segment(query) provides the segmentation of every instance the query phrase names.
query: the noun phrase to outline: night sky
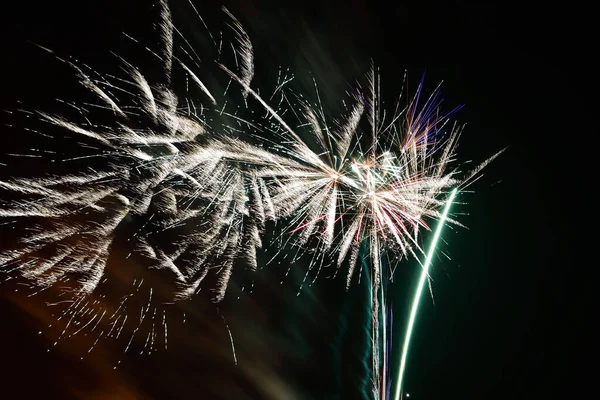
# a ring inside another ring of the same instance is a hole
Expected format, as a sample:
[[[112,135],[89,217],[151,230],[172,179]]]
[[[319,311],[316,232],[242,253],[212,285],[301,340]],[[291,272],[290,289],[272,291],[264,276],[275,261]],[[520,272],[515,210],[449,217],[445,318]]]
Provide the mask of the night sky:
[[[220,17],[219,6],[224,3],[249,33],[255,47],[256,81],[268,81],[279,65],[291,68],[301,82],[309,69],[331,104],[339,103],[348,84],[366,72],[371,59],[380,67],[384,98],[391,99],[400,89],[405,69],[413,89],[425,72],[425,92],[433,90],[442,79],[445,108],[466,105],[455,117],[467,125],[459,146],[459,158],[477,163],[508,145],[508,150],[483,171],[483,177],[460,199],[468,203],[454,208],[468,229],[453,227],[444,231],[443,256],[435,259],[432,273],[435,304],[424,296],[413,338],[405,384],[411,399],[522,399],[557,398],[576,389],[567,378],[572,372],[573,336],[570,328],[576,317],[567,294],[577,266],[572,248],[579,233],[571,223],[577,200],[568,194],[577,183],[573,176],[585,168],[576,150],[586,144],[586,130],[578,128],[586,114],[580,76],[588,76],[593,66],[578,59],[590,36],[572,28],[582,11],[514,6],[507,3],[473,6],[457,1],[440,6],[426,2],[304,1],[275,6],[263,0],[213,2],[195,2],[208,22]],[[53,320],[42,300],[13,294],[14,284],[0,284],[1,398],[106,399],[360,399],[367,371],[361,361],[367,345],[364,283],[344,292],[345,278],[329,279],[331,270],[296,297],[304,269],[298,268],[280,285],[286,267],[268,266],[258,272],[253,294],[235,299],[248,276],[238,276],[225,302],[215,306],[201,297],[181,306],[186,322],[175,316],[168,349],[149,356],[134,352],[124,357],[118,344],[104,343],[80,361],[90,338],[68,340],[47,352],[55,336],[46,327]],[[92,0],[76,2],[20,2],[3,11],[1,109],[15,108],[20,100],[29,108],[54,109],[54,98],[73,99],[78,92],[71,70],[29,42],[38,43],[64,56],[71,55],[100,71],[115,72],[116,52],[151,75],[155,67],[150,56],[122,35],[123,31],[152,46],[157,42],[152,26],[156,14],[149,1]],[[419,266],[414,262],[404,262],[391,288],[395,313],[394,330],[402,334]],[[2,115],[0,154],[34,146],[35,136],[7,126],[10,116]],[[201,32],[186,0],[172,1],[175,24],[185,29],[192,44]],[[0,179],[11,175],[11,168],[34,171],[40,164],[3,155],[0,159]],[[239,365],[234,366],[224,316],[234,337]],[[397,339],[394,353],[399,357],[401,340]]]

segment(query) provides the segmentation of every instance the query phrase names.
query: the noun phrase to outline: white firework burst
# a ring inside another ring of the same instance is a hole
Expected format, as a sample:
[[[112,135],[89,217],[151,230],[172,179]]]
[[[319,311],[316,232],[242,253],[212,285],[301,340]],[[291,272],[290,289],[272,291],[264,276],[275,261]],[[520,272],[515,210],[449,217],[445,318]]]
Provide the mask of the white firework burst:
[[[241,78],[223,66],[221,67],[261,104],[278,124],[276,146],[270,146],[270,151],[295,163],[280,162],[277,166],[258,170],[256,174],[268,182],[270,195],[277,218],[286,221],[288,231],[294,233],[295,243],[303,252],[311,240],[316,242],[313,248],[315,254],[305,276],[305,280],[314,266],[319,266],[318,276],[326,253],[332,253],[339,269],[348,258],[347,283],[349,288],[358,258],[369,258],[372,289],[373,343],[379,343],[379,290],[384,280],[393,278],[393,270],[383,271],[381,261],[386,253],[397,259],[412,257],[417,260],[424,252],[419,244],[419,234],[422,229],[430,230],[426,220],[439,220],[445,197],[452,187],[466,187],[481,169],[501,153],[492,156],[470,172],[462,173],[454,166],[456,146],[462,127],[450,124],[450,113],[443,114],[439,88],[420,106],[421,84],[403,109],[397,108],[386,121],[378,97],[378,77],[373,66],[367,77],[368,90],[365,97],[354,90],[354,105],[330,127],[319,100],[314,105],[302,100],[292,106],[298,119],[297,129],[283,119],[282,113],[272,107]],[[374,381],[379,382],[378,353],[374,345],[373,360]],[[379,398],[380,388],[374,384],[375,396]],[[360,254],[361,245],[366,247],[365,254]],[[456,220],[446,219],[452,223],[460,225]]]
[[[166,1],[160,1],[161,48],[154,55],[162,61],[163,83],[151,84],[137,68],[121,58],[126,77],[105,77],[88,68],[60,58],[75,71],[80,83],[96,97],[98,109],[110,112],[110,122],[92,123],[92,116],[82,108],[82,118],[77,121],[45,112],[31,113],[52,126],[67,131],[82,144],[73,158],[95,161],[68,174],[26,178],[17,176],[0,182],[0,221],[17,228],[15,244],[0,250],[0,267],[19,273],[39,289],[60,285],[67,287],[72,296],[66,313],[79,327],[96,326],[105,316],[110,326],[99,335],[108,336],[121,331],[118,324],[127,317],[127,301],[111,312],[87,297],[102,283],[113,253],[125,251],[132,264],[142,264],[167,276],[175,290],[170,301],[186,299],[197,293],[211,271],[216,275],[215,302],[223,299],[236,262],[255,270],[267,221],[284,220],[285,229],[302,249],[312,248],[315,254],[304,279],[315,266],[323,267],[325,255],[333,255],[339,269],[347,261],[347,286],[351,283],[362,247],[366,245],[373,292],[373,341],[378,344],[379,290],[384,280],[392,278],[393,270],[383,271],[381,261],[384,254],[420,259],[419,232],[428,228],[427,220],[440,218],[441,198],[453,187],[466,185],[493,157],[465,175],[452,167],[461,127],[449,123],[449,115],[441,112],[438,89],[420,106],[421,89],[386,119],[379,97],[379,77],[372,66],[363,95],[355,91],[352,104],[346,114],[331,124],[318,101],[313,105],[287,89],[287,79],[280,77],[276,91],[282,99],[275,107],[253,88],[254,56],[250,39],[238,20],[225,9],[234,38],[231,49],[236,68],[225,66],[221,58],[224,46],[208,33],[217,50],[216,70],[201,62],[190,44],[174,27]],[[187,96],[177,96],[172,74],[178,69],[201,92],[204,102],[193,101]],[[151,309],[153,284],[146,282],[147,306],[130,306],[140,310],[140,319],[162,320],[167,332],[160,308]],[[226,80],[224,93],[217,95],[203,75]],[[175,57],[174,32],[183,39],[182,58]],[[294,124],[286,120],[285,110],[298,117]],[[378,352],[373,353],[373,372],[378,371]],[[254,106],[267,114],[263,118],[253,112]],[[155,343],[154,332],[145,342]],[[143,284],[136,277],[131,287]],[[250,118],[243,113],[250,108]],[[237,98],[233,87],[240,89]]]
[[[139,311],[139,325],[134,324],[132,338],[145,321],[153,320],[145,346],[154,346],[156,315],[162,315],[166,338],[166,322],[163,306],[156,306],[157,287],[169,286],[173,292],[158,302],[188,299],[201,289],[201,284],[212,271],[216,278],[212,299],[220,302],[224,297],[235,262],[256,270],[256,249],[261,247],[261,234],[267,220],[276,217],[264,181],[243,165],[249,162],[277,163],[279,158],[235,137],[251,125],[225,106],[235,95],[229,87],[222,96],[214,95],[198,75],[199,63],[193,49],[181,48],[195,67],[191,68],[174,55],[173,23],[166,1],[160,1],[160,33],[162,45],[156,55],[164,68],[162,82],[153,84],[132,64],[120,58],[124,76],[104,76],[89,67],[55,56],[74,70],[79,82],[96,100],[90,110],[83,104],[76,108],[81,114],[79,118],[68,118],[61,115],[20,110],[29,116],[36,116],[52,132],[71,137],[78,147],[63,159],[47,160],[51,163],[63,162],[70,166],[66,174],[40,174],[36,177],[21,177],[15,168],[12,177],[0,181],[0,221],[14,239],[0,247],[0,266],[4,272],[21,275],[38,292],[54,287],[68,305],[60,319],[69,320],[60,338],[90,328],[106,338],[122,330],[128,315]],[[125,285],[132,294],[141,290],[146,293],[140,306],[125,293],[116,311],[105,304],[98,289],[106,282],[109,263],[118,264],[118,275],[126,268],[141,266],[161,274],[159,281],[145,280],[139,276],[127,276]],[[245,82],[250,83],[253,72],[252,46],[237,20],[224,8],[235,36],[234,59]],[[184,107],[175,93],[172,74],[177,66],[206,99],[205,103],[192,102],[184,96]],[[65,329],[77,326],[70,334]],[[109,329],[95,328],[107,324]],[[218,70],[227,83],[228,77]]]

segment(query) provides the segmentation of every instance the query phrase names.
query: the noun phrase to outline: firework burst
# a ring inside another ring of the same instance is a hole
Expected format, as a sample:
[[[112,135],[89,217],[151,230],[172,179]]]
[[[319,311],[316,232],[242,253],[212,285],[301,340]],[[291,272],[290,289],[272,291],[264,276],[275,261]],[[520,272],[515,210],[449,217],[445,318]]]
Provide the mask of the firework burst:
[[[422,85],[402,109],[398,106],[389,119],[383,119],[378,97],[378,78],[373,67],[367,78],[367,95],[363,97],[355,91],[354,106],[331,127],[327,122],[319,100],[313,106],[302,100],[293,108],[298,119],[297,130],[240,78],[223,66],[221,67],[263,106],[280,127],[274,131],[282,145],[270,146],[270,151],[295,163],[281,162],[276,166],[257,168],[256,175],[268,181],[270,197],[277,217],[287,222],[287,232],[295,233],[295,243],[302,252],[311,240],[318,242],[312,248],[315,254],[304,279],[315,266],[323,267],[326,252],[335,254],[338,269],[348,258],[347,286],[350,285],[358,259],[368,257],[370,262],[360,264],[370,267],[372,290],[374,397],[384,396],[385,380],[381,377],[378,347],[380,327],[379,317],[384,297],[379,293],[384,280],[393,278],[393,270],[383,271],[381,261],[386,254],[397,260],[410,257],[419,261],[424,252],[419,243],[419,233],[422,229],[431,230],[426,221],[440,219],[444,198],[451,188],[466,187],[479,172],[501,152],[486,160],[472,171],[462,173],[451,165],[455,163],[456,146],[462,128],[455,124],[449,127],[450,117],[456,110],[444,114],[439,87],[420,105]],[[444,220],[459,225],[458,221],[443,216]]]
[[[154,55],[161,61],[164,82],[152,85],[136,67],[120,58],[125,77],[103,76],[87,67],[59,58],[76,72],[79,82],[95,96],[97,108],[111,123],[92,123],[94,114],[82,107],[79,121],[43,112],[22,111],[53,127],[66,131],[80,143],[77,154],[60,162],[78,161],[77,168],[68,174],[26,178],[17,176],[0,182],[0,221],[14,229],[15,242],[0,250],[0,266],[27,279],[38,290],[58,286],[70,295],[64,318],[78,327],[74,331],[110,324],[98,337],[118,336],[133,309],[140,310],[139,324],[133,328],[132,340],[144,320],[153,321],[146,340],[151,348],[158,336],[154,321],[159,323],[166,344],[166,316],[161,307],[151,306],[154,285],[132,277],[130,289],[143,287],[145,304],[130,306],[126,295],[116,310],[110,310],[90,297],[105,281],[107,266],[119,251],[131,265],[143,265],[162,274],[160,278],[173,283],[172,301],[187,299],[197,293],[211,272],[217,277],[212,300],[223,300],[236,262],[254,270],[268,220],[282,222],[286,236],[302,250],[311,249],[314,255],[305,276],[316,266],[321,269],[330,255],[339,269],[347,264],[346,283],[350,286],[357,265],[368,267],[371,281],[374,396],[383,396],[386,378],[380,376],[379,346],[379,316],[385,303],[381,284],[393,278],[393,269],[382,269],[383,257],[420,259],[424,252],[419,243],[419,232],[430,229],[427,221],[440,219],[445,197],[452,187],[464,188],[495,155],[465,175],[453,166],[461,127],[449,121],[455,110],[444,114],[439,87],[423,102],[421,84],[413,97],[401,97],[387,118],[379,98],[379,77],[373,65],[364,85],[351,93],[352,104],[342,116],[333,122],[325,115],[317,92],[317,102],[311,103],[287,87],[288,78],[280,74],[274,95],[265,100],[253,86],[254,56],[250,38],[236,18],[225,10],[234,39],[230,48],[207,32],[216,49],[215,63],[202,63],[190,43],[174,28],[167,3],[161,0],[160,31],[162,46]],[[203,101],[192,101],[189,96],[177,96],[172,77],[177,69],[201,94]],[[182,58],[175,56],[175,32],[183,40]],[[224,48],[230,49],[235,68],[224,62]],[[206,76],[227,81],[225,85],[207,83]],[[266,111],[266,117],[257,117],[253,110]],[[211,87],[224,86],[226,90],[219,94]]]
[[[241,263],[252,269],[256,268],[256,249],[261,247],[260,235],[267,220],[275,217],[264,182],[242,166],[238,154],[247,154],[243,161],[279,162],[276,156],[235,138],[243,121],[225,107],[233,89],[219,96],[213,94],[194,71],[173,54],[173,23],[165,1],[161,5],[160,35],[163,45],[154,55],[160,59],[163,70],[163,83],[151,84],[135,66],[119,58],[125,76],[105,76],[84,65],[56,56],[75,72],[79,82],[96,99],[91,112],[84,102],[77,108],[81,118],[73,119],[44,112],[18,111],[38,118],[48,132],[67,133],[78,144],[76,152],[62,159],[52,159],[47,162],[69,164],[69,173],[25,178],[15,175],[0,182],[0,218],[7,237],[16,238],[0,248],[0,264],[4,272],[25,278],[37,292],[57,287],[67,306],[62,318],[81,327],[95,327],[105,321],[111,326],[99,336],[120,332],[119,325],[132,313],[127,294],[119,307],[109,312],[90,296],[105,283],[107,264],[118,263],[122,269],[141,265],[160,274],[160,279],[152,284],[138,277],[127,276],[131,293],[139,292],[143,284],[146,301],[139,308],[141,322],[148,316],[164,315],[163,306],[152,309],[153,285],[169,286],[172,293],[167,302],[188,299],[201,289],[201,284],[211,272],[216,276],[212,297],[214,301],[223,300],[235,262]],[[252,47],[236,19],[225,9],[235,35],[234,60],[241,59],[240,75],[248,84],[252,78]],[[180,67],[186,78],[204,96],[204,103],[186,101],[182,107],[172,85],[173,67]],[[190,56],[191,64],[198,66],[195,56]],[[193,50],[183,49],[185,54],[196,54]]]

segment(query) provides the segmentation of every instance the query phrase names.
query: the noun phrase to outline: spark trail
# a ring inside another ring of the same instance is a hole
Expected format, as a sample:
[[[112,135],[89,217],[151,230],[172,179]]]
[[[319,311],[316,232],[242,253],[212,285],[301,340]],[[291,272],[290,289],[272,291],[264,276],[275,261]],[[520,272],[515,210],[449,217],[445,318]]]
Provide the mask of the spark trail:
[[[402,393],[402,383],[406,365],[406,361],[411,338],[421,296],[426,281],[429,275],[429,271],[438,241],[440,237],[442,229],[445,223],[454,198],[457,193],[457,188],[454,188],[446,202],[445,208],[439,221],[426,258],[414,296],[404,342],[397,382],[395,400],[400,400]]]

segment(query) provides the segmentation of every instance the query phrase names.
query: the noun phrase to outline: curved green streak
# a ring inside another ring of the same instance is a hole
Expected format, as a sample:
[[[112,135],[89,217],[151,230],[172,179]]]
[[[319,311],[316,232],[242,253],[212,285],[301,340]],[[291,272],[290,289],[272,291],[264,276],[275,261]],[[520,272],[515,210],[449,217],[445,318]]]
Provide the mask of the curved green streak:
[[[429,251],[427,255],[413,301],[412,307],[403,348],[403,352],[401,357],[401,361],[396,390],[395,400],[399,400],[402,392],[402,382],[405,369],[408,350],[420,299],[435,250],[443,227],[450,209],[453,200],[457,193],[457,189],[454,188],[447,201],[441,218],[438,223]]]

